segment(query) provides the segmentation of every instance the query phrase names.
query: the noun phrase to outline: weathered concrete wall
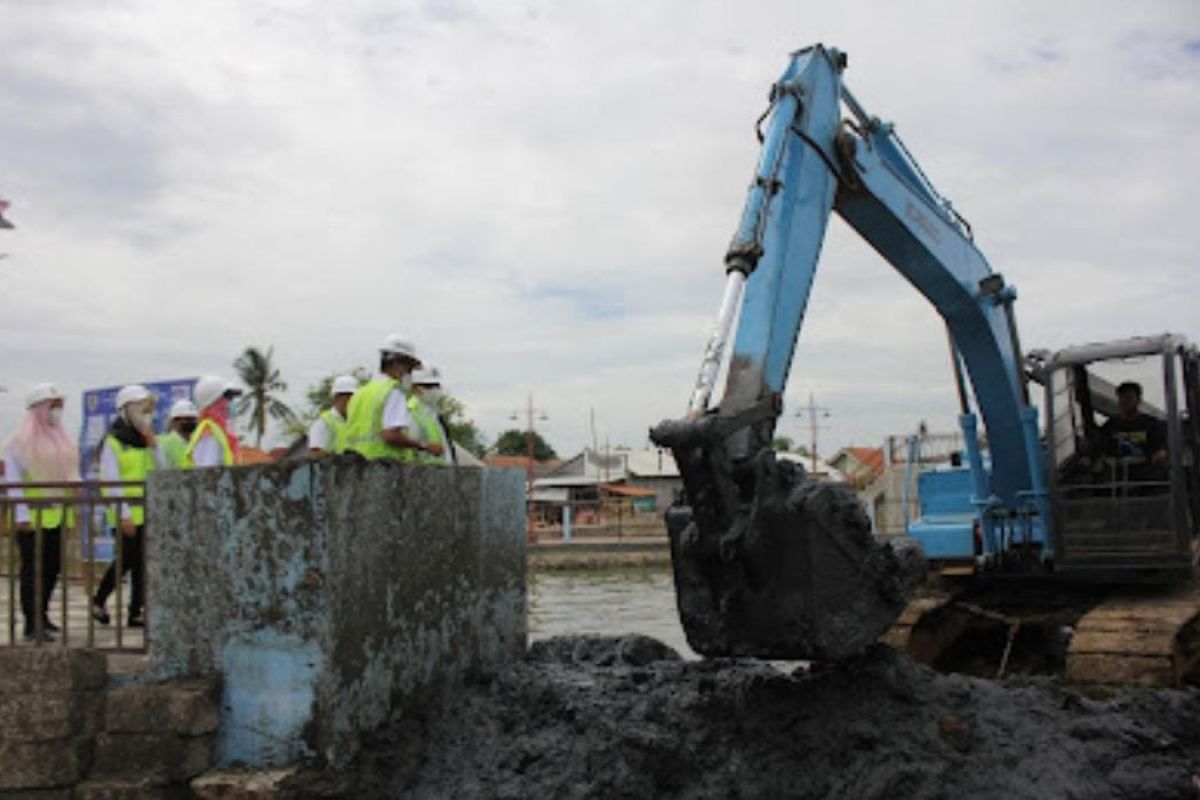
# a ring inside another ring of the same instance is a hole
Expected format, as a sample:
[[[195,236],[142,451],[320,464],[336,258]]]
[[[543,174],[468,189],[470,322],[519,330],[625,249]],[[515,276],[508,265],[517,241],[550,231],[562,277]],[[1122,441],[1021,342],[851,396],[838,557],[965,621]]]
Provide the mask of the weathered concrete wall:
[[[223,681],[222,715],[217,742],[217,763],[274,764],[317,755],[339,765],[353,755],[358,735],[377,727],[393,708],[410,708],[429,692],[468,673],[489,671],[523,655],[526,638],[523,474],[516,470],[418,467],[339,457],[303,464],[154,474],[148,493],[149,542],[148,565],[152,673],[158,678],[220,674]]]

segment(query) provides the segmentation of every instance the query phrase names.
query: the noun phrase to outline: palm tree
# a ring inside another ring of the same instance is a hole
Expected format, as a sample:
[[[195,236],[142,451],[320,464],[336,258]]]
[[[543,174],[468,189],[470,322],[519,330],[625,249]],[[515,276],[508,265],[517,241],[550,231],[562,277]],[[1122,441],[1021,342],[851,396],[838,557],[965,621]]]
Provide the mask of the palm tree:
[[[234,405],[234,412],[237,417],[249,416],[250,430],[256,435],[256,447],[261,447],[261,442],[266,430],[268,417],[290,425],[296,416],[287,405],[276,397],[277,393],[286,391],[287,385],[281,378],[280,371],[272,364],[273,346],[264,353],[252,345],[233,364],[241,380],[248,390]]]

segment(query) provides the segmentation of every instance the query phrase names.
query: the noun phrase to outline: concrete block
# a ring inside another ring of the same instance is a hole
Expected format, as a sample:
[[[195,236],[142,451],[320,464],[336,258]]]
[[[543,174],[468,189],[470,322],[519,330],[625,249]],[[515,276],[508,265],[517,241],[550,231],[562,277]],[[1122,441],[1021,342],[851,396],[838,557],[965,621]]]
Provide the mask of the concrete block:
[[[151,672],[158,680],[218,674],[223,678],[216,763],[264,766],[320,757],[336,766],[349,762],[362,735],[381,725],[391,713],[427,703],[437,690],[470,674],[490,672],[522,657],[525,649],[524,476],[519,470],[422,467],[343,456],[311,462],[188,472],[162,471],[152,474],[147,509],[157,529],[147,558],[155,634]]]
[[[91,780],[81,783],[75,788],[73,800],[184,800],[190,797],[186,784],[164,784],[151,780],[128,780],[107,778]]]
[[[215,732],[218,722],[220,689],[218,679],[188,679],[157,684],[127,686],[111,691],[107,695],[105,731],[113,734],[170,733],[182,736],[198,736]]]
[[[171,734],[119,734],[103,733],[96,738],[94,767],[92,773],[95,777],[136,778],[158,783],[185,782],[209,769],[212,753],[212,736],[184,737]]]
[[[0,739],[0,790],[44,789],[71,786],[81,779],[90,765],[92,740],[85,738],[34,742],[22,742]]]
[[[194,800],[271,800],[285,795],[285,783],[297,773],[296,766],[264,770],[234,770],[216,771],[205,774],[193,780],[190,784]]]
[[[105,656],[100,652],[56,647],[36,648],[0,648],[0,695],[39,693],[65,691],[98,690],[105,687],[107,680],[107,669]]]
[[[103,727],[105,695],[99,691],[58,691],[37,693],[0,695],[0,740],[19,742],[36,742],[96,735]]]

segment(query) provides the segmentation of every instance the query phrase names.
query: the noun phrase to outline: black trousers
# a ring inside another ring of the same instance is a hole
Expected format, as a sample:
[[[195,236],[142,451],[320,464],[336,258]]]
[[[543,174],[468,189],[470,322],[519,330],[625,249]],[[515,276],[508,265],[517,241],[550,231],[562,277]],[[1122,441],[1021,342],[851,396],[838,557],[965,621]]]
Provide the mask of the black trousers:
[[[123,536],[118,529],[116,536],[120,540],[121,550],[121,573],[120,578],[124,579],[124,574],[132,571],[131,590],[129,601],[129,618],[140,616],[144,606],[144,540],[145,536],[144,525],[137,525],[134,536]],[[96,605],[103,606],[114,590],[117,580],[115,555],[114,551],[114,560],[103,577],[94,599]]]
[[[36,531],[23,531],[17,533],[20,558],[20,600],[26,631],[32,631],[35,626],[37,609],[35,608],[36,558]],[[61,543],[60,528],[43,528],[42,592],[40,610],[44,617],[47,613],[48,605],[53,593],[61,567]]]

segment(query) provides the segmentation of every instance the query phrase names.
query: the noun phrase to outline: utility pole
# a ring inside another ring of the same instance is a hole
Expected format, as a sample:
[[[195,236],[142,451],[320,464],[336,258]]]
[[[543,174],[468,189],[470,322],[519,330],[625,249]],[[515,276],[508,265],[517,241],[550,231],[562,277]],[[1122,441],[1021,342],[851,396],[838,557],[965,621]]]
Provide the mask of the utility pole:
[[[819,419],[828,419],[831,415],[830,408],[816,405],[813,395],[810,391],[807,407],[796,412],[795,417],[800,418],[807,417],[810,431],[810,453],[811,473],[817,473],[818,445],[818,430],[824,427],[819,424]]]
[[[532,393],[528,393],[526,406],[523,410],[525,417],[526,464],[527,502],[527,525],[532,527],[533,495],[533,487],[535,476],[534,464],[535,416],[541,421],[547,420],[548,416],[544,410],[534,408]],[[513,411],[510,415],[511,420],[518,420],[522,410],[518,409]]]

